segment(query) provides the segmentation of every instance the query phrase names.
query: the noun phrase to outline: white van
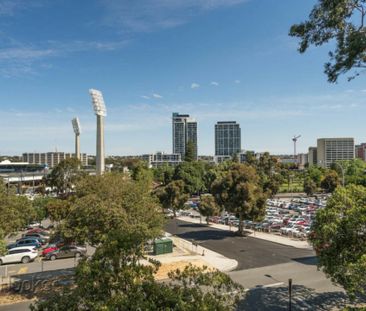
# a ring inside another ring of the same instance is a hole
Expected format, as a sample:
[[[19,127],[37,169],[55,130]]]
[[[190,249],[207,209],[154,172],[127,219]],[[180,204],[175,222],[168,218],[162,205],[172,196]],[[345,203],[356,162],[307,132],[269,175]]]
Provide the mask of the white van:
[[[13,263],[24,263],[24,264],[34,260],[38,255],[38,252],[34,246],[25,246],[23,247],[18,247],[10,249],[6,255],[2,256],[0,256],[0,265],[4,264]]]

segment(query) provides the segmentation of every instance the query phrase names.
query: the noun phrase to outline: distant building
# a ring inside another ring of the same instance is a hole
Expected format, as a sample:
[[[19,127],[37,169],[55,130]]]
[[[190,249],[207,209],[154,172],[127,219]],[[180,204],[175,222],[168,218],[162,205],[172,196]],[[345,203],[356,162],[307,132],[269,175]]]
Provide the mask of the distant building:
[[[8,160],[0,161],[0,179],[3,179],[3,182],[9,187],[10,184],[18,184],[18,193],[22,193],[21,189],[27,185],[37,186],[41,183],[43,178],[48,174],[48,168],[46,164],[32,164],[25,162],[12,162]]]
[[[366,143],[361,143],[360,145],[356,145],[355,148],[355,157],[364,160],[362,161],[366,161]]]
[[[179,154],[167,154],[160,152],[158,152],[154,154],[146,154],[141,156],[141,159],[147,162],[149,167],[157,167],[165,165],[174,166],[178,165],[182,162],[181,155]]]
[[[28,162],[30,164],[37,164],[46,165],[50,168],[52,168],[56,166],[62,161],[66,159],[72,158],[76,158],[75,154],[71,153],[57,152],[49,152],[45,153],[23,153],[22,157],[24,162]],[[87,154],[83,153],[81,154],[80,155],[80,160],[83,166],[87,166],[88,164],[88,158]]]
[[[325,168],[329,168],[333,162],[345,160],[351,160],[355,158],[355,153],[354,138],[322,138],[317,140],[317,162],[318,166]]]
[[[231,156],[225,155],[227,156],[223,155],[222,156],[218,155],[220,156],[214,156],[214,162],[217,164],[230,160],[232,160],[233,157]]]
[[[299,153],[301,154],[297,154],[297,160],[298,168],[300,169],[304,169],[305,167],[308,163],[308,153]]]
[[[215,157],[231,158],[232,156],[241,152],[241,132],[240,125],[233,121],[218,121],[215,126]]]
[[[317,147],[309,147],[308,152],[308,160],[309,166],[312,166],[317,165]]]
[[[197,141],[197,122],[187,114],[172,113],[172,130],[173,150],[173,154],[180,154],[183,160],[186,153],[187,142],[192,142],[194,149],[194,158],[197,159],[198,150]]]

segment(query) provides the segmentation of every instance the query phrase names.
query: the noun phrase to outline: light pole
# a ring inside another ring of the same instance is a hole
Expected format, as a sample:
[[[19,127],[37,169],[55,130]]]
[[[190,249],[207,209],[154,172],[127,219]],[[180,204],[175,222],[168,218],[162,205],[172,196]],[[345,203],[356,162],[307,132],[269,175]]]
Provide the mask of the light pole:
[[[333,162],[341,169],[342,175],[342,185],[344,188],[345,184],[345,181],[344,170],[343,166],[339,163],[337,162]]]
[[[80,159],[80,139],[81,129],[80,122],[78,117],[76,117],[71,120],[75,136],[75,156],[79,161]]]
[[[89,92],[92,98],[92,102],[95,113],[97,117],[97,127],[96,150],[96,174],[101,176],[104,172],[105,168],[104,141],[104,118],[107,114],[106,113],[106,109],[103,97],[100,91],[94,89],[90,89]]]

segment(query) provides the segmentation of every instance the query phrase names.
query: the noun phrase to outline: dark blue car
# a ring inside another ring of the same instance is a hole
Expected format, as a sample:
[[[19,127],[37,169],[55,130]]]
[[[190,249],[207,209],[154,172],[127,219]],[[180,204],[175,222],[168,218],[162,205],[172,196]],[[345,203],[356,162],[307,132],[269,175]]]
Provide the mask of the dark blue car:
[[[37,239],[33,238],[23,238],[16,241],[17,242],[8,245],[7,248],[10,249],[17,247],[28,246],[33,246],[37,248],[37,249],[42,247],[41,243]]]

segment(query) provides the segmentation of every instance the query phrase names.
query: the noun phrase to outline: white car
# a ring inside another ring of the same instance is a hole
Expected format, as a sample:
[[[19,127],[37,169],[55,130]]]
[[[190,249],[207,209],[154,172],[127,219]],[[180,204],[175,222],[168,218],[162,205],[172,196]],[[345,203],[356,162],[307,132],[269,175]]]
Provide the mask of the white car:
[[[25,246],[23,247],[17,247],[9,250],[7,254],[3,256],[0,256],[0,265],[4,264],[13,263],[24,263],[24,264],[34,260],[38,255],[38,252],[34,246]]]

